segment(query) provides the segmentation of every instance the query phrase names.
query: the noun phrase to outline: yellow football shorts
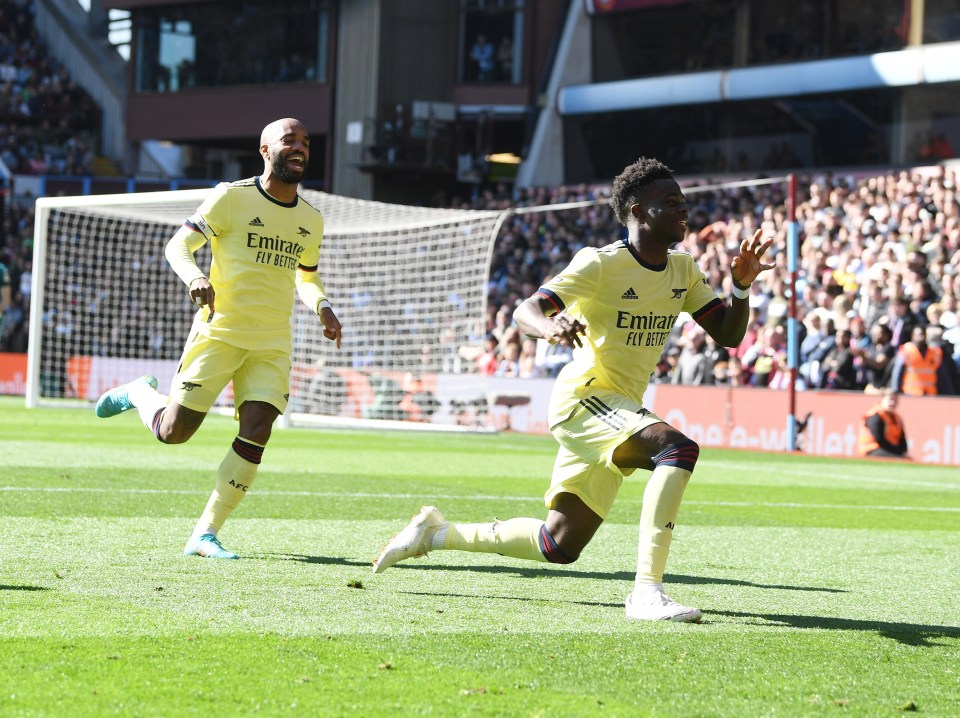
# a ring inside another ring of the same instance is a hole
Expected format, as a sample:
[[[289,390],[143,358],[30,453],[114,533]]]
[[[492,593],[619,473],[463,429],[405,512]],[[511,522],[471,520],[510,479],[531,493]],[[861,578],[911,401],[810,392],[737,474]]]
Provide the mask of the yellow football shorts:
[[[291,360],[289,353],[276,350],[256,350],[242,349],[194,332],[185,346],[179,367],[171,386],[170,399],[187,408],[203,412],[209,411],[222,391],[232,379],[233,383],[234,404],[238,409],[245,401],[261,401],[271,404],[283,414],[288,401]]]
[[[551,484],[544,497],[547,508],[552,508],[557,495],[564,492],[574,494],[604,520],[607,516],[625,475],[631,475],[635,469],[620,469],[611,461],[615,449],[631,436],[646,427],[664,421],[637,402],[612,391],[583,387],[577,391],[579,403],[569,417],[551,430],[560,445],[554,467]]]

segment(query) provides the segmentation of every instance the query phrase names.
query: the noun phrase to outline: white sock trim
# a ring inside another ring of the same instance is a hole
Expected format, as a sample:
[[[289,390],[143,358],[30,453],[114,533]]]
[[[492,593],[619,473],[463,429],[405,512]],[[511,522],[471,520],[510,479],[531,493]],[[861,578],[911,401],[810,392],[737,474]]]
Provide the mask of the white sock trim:
[[[149,431],[153,432],[153,421],[158,411],[164,408],[167,403],[167,397],[159,393],[151,387],[144,385],[149,391],[142,391],[138,388],[135,397],[132,391],[130,397],[137,409],[141,421]]]

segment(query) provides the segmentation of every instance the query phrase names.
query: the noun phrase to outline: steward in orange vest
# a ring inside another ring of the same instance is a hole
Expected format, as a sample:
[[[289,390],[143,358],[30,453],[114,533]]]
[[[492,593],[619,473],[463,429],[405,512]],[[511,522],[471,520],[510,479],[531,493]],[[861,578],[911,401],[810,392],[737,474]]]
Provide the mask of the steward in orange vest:
[[[898,396],[891,390],[883,391],[882,400],[864,416],[860,427],[858,450],[861,456],[892,458],[910,458],[906,455],[908,447],[902,418],[895,412]]]
[[[926,343],[925,330],[921,327],[915,327],[910,341],[901,346],[899,353],[902,364],[902,385],[900,389],[904,394],[914,396],[938,395],[937,374],[943,360],[942,348]]]

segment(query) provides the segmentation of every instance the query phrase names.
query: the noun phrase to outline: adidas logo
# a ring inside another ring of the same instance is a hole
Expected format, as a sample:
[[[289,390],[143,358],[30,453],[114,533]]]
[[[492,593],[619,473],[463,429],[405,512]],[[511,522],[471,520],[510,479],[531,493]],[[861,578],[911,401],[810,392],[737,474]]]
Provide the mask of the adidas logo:
[[[262,222],[259,217],[255,217],[254,219],[249,222],[249,226],[259,227],[263,227],[264,226]]]
[[[636,293],[631,286],[627,291],[625,291],[621,297],[621,299],[639,299]]]
[[[304,237],[309,235],[310,233],[308,230],[302,227],[298,227],[298,232],[299,236]]]

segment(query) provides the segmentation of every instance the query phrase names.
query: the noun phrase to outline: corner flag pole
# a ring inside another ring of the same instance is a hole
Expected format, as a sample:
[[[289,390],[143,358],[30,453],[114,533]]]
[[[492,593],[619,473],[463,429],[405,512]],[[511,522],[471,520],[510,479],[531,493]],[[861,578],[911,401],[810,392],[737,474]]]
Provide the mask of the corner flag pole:
[[[789,404],[787,433],[788,437],[788,450],[793,453],[797,448],[796,381],[797,381],[799,357],[797,316],[798,242],[798,228],[796,218],[796,175],[791,173],[788,177],[788,206],[787,243],[790,296],[787,327],[788,365],[790,378],[789,385]]]

